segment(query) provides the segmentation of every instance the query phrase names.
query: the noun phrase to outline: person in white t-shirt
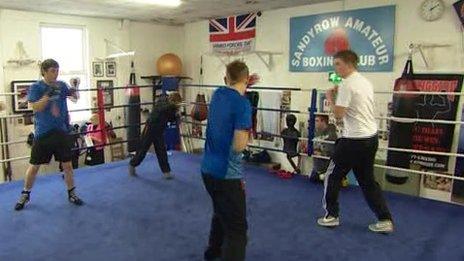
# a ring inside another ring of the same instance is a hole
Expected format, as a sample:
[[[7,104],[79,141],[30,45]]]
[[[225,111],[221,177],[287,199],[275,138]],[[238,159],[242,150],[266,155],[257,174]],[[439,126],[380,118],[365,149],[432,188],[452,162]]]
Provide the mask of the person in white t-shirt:
[[[327,91],[326,96],[330,104],[331,109],[337,119],[343,119],[344,128],[342,137],[337,140],[335,150],[325,175],[323,204],[326,214],[317,221],[320,226],[333,227],[340,225],[338,197],[341,181],[348,173],[352,169],[361,188],[365,198],[370,208],[377,216],[379,222],[369,225],[369,229],[374,232],[383,233],[393,232],[393,226],[392,217],[382,193],[381,188],[374,178],[374,164],[375,156],[378,146],[377,125],[374,114],[374,95],[372,83],[357,71],[358,57],[356,53],[350,50],[344,50],[334,55],[334,64],[335,70],[343,79],[341,84]]]

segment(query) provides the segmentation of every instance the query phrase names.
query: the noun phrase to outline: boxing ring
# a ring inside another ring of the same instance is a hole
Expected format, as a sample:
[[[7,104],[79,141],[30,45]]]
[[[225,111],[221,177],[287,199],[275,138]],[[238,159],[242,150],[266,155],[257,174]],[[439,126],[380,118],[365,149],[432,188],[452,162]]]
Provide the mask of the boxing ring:
[[[128,160],[75,170],[75,177],[80,193],[87,204],[80,207],[73,206],[64,200],[66,192],[63,188],[61,176],[57,174],[38,177],[31,203],[22,212],[14,212],[13,207],[23,182],[13,182],[0,185],[0,224],[3,241],[0,245],[0,260],[202,260],[202,254],[207,241],[211,210],[210,202],[199,175],[201,156],[175,152],[169,159],[176,178],[170,181],[164,180],[153,155],[149,155],[138,169],[139,178],[127,176]],[[309,183],[307,179],[300,176],[287,180],[281,179],[258,167],[245,166],[248,202],[249,242],[247,249],[247,260],[386,260],[462,260],[463,255],[462,244],[464,209],[460,206],[393,193],[385,193],[396,222],[396,232],[387,236],[367,232],[366,225],[374,219],[362,197],[360,189],[352,187],[342,190],[340,198],[343,222],[339,228],[330,230],[316,226],[315,220],[321,213],[321,203],[322,187]]]
[[[201,156],[175,151],[169,159],[175,179],[168,181],[163,179],[154,156],[150,154],[137,169],[138,177],[130,177],[127,172],[128,160],[119,161],[75,170],[75,178],[79,193],[87,204],[80,207],[70,205],[65,199],[66,192],[63,188],[61,175],[57,173],[38,177],[29,204],[20,212],[14,212],[13,207],[22,188],[23,181],[12,181],[0,185],[0,234],[3,241],[0,245],[0,260],[202,260],[203,252],[207,242],[212,207],[200,177]],[[389,192],[384,192],[395,221],[395,232],[387,236],[369,233],[366,225],[374,220],[358,186],[351,186],[341,191],[340,202],[342,225],[332,230],[317,226],[315,220],[322,214],[321,199],[323,192],[322,186],[310,183],[306,177],[297,175],[290,179],[282,179],[257,166],[245,165],[249,239],[247,250],[247,260],[436,260],[464,260],[464,252],[461,241],[464,234],[464,210],[462,206]],[[309,129],[314,128],[312,120],[318,114],[313,105],[317,90],[310,90],[311,104],[308,111],[286,110],[282,111],[309,115]],[[444,175],[436,173],[407,170],[412,175]],[[99,102],[98,110],[103,121],[106,107]],[[4,160],[0,163],[25,160],[26,156]],[[309,135],[301,140],[314,141],[314,131],[309,131]],[[301,155],[313,157],[309,141],[308,152]],[[0,144],[8,146],[22,141],[13,141]],[[184,117],[181,122],[189,124],[189,120]],[[460,154],[447,155],[453,157],[464,157]],[[459,177],[445,176],[459,180],[464,180]],[[113,127],[123,129],[129,125]],[[121,108],[131,105],[116,105]],[[258,108],[281,111],[272,108]],[[183,104],[188,107],[194,103]],[[387,150],[396,148],[378,148]]]

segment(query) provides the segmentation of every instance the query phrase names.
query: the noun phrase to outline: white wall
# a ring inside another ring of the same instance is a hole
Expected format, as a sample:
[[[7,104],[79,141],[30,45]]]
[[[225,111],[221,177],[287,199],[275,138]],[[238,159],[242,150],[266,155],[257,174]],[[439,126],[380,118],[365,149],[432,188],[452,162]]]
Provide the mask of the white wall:
[[[107,78],[93,78],[91,74],[91,62],[99,58],[103,58],[108,54],[104,39],[108,39],[126,50],[132,49],[136,51],[135,61],[138,84],[146,84],[140,79],[141,75],[156,75],[154,64],[156,59],[163,53],[173,52],[182,57],[183,49],[182,43],[183,35],[182,27],[164,26],[145,23],[105,19],[58,15],[8,10],[0,10],[0,60],[2,65],[6,65],[7,60],[15,58],[16,42],[22,41],[29,56],[34,59],[41,59],[40,38],[40,27],[41,23],[84,26],[88,33],[88,65],[91,87],[95,87],[96,81]],[[0,80],[3,84],[0,88],[0,92],[10,92],[10,82],[14,80],[30,80],[39,79],[38,67],[34,65],[20,68],[9,68],[4,66],[0,74]],[[108,78],[113,80],[115,86],[123,86],[128,83],[131,58],[123,57],[116,60],[117,64],[117,78]],[[9,140],[15,140],[26,139],[26,135],[32,130],[32,126],[25,127],[19,124],[14,120],[9,120],[8,128],[9,132]],[[112,120],[115,125],[124,125],[123,109],[115,109],[106,115],[108,121]],[[14,179],[22,179],[27,166],[26,161],[19,161],[12,164]],[[10,145],[10,157],[29,155],[29,150],[26,145]],[[115,104],[122,104],[126,102],[124,92],[120,90],[115,92]],[[147,90],[143,90],[141,99],[145,101],[151,101],[151,93]],[[49,167],[42,168],[42,172],[57,171],[57,165],[52,163]],[[11,108],[3,114],[12,114]],[[7,100],[7,106],[11,107],[11,101]],[[116,51],[112,50],[108,51],[112,53]]]
[[[419,16],[419,6],[422,1],[402,0],[347,0],[264,12],[257,20],[256,50],[261,50],[283,52],[283,55],[275,56],[274,62],[275,66],[270,72],[257,57],[251,55],[244,57],[252,72],[258,72],[262,77],[261,85],[282,86],[293,86],[307,89],[312,88],[327,88],[331,85],[327,81],[327,73],[295,73],[289,72],[289,21],[291,17],[346,10],[391,5],[396,5],[395,54],[394,71],[386,73],[364,73],[373,82],[377,91],[391,90],[395,79],[400,75],[405,63],[409,43],[428,43],[449,44],[453,46],[446,48],[426,49],[425,53],[432,67],[427,71],[418,54],[414,56],[415,71],[440,72],[464,72],[464,36],[457,17],[451,5],[455,0],[445,0],[447,8],[443,18],[435,22],[424,22]],[[209,51],[208,24],[207,20],[185,25],[185,57],[187,74],[195,78],[195,82],[199,82],[198,71],[200,60],[200,55]],[[204,61],[204,84],[217,84],[222,82],[224,66],[217,57],[208,56]],[[309,103],[309,94],[292,93],[292,109],[306,110]],[[392,98],[388,95],[377,94],[376,99],[378,112],[386,111],[387,102]],[[300,116],[299,120],[307,121],[304,117]]]
[[[131,49],[136,50],[135,63],[138,77],[139,76],[157,75],[156,70],[156,60],[162,55],[166,53],[173,53],[177,55],[182,59],[183,55],[183,37],[184,39],[183,27],[175,26],[168,26],[135,22],[131,22],[130,35],[130,41]],[[142,89],[142,102],[147,102],[151,101],[151,89]],[[139,80],[137,84],[150,84],[151,82],[144,80]]]

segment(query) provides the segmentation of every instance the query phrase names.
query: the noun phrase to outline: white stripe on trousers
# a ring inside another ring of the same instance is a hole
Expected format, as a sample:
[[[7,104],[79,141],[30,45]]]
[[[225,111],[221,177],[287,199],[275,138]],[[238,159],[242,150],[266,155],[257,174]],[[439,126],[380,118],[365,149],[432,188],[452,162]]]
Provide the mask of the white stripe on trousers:
[[[322,201],[323,207],[326,212],[325,216],[328,216],[329,212],[328,214],[326,199],[326,195],[328,186],[328,180],[331,174],[333,174],[333,172],[335,168],[335,164],[332,159],[330,162],[325,174],[324,181],[324,193]]]

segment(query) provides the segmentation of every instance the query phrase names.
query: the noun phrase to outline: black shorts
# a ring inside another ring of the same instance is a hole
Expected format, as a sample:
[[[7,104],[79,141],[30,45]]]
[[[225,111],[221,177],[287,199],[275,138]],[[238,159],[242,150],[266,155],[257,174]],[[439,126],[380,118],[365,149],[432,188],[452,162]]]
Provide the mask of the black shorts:
[[[38,139],[34,140],[31,151],[30,164],[35,165],[48,164],[51,160],[54,155],[55,161],[62,162],[67,162],[72,160],[71,144],[72,140],[70,136],[66,132],[58,130],[52,130],[44,135]]]

